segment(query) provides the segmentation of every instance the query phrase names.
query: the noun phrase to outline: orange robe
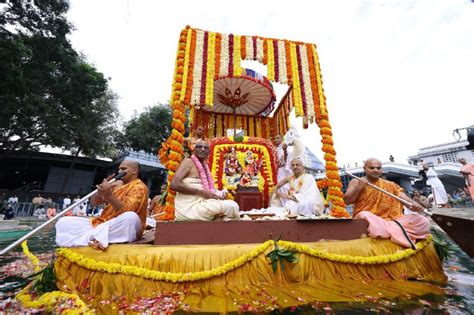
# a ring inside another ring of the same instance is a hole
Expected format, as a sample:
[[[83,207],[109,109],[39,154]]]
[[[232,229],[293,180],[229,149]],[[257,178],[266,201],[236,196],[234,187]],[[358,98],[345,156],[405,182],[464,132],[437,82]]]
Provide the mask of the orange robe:
[[[127,184],[114,189],[113,194],[124,203],[123,208],[116,210],[109,204],[104,208],[100,216],[92,219],[92,224],[94,227],[102,223],[112,219],[120,215],[125,212],[130,211],[136,212],[141,222],[142,229],[140,235],[142,234],[146,226],[146,222],[148,198],[148,187],[139,179],[135,179],[135,180]]]
[[[382,218],[390,220],[398,218],[403,215],[403,207],[400,202],[369,186],[368,185],[359,195],[353,206],[353,216],[355,216],[362,211],[368,211]],[[376,186],[397,196],[399,196],[403,189],[395,183],[382,179],[378,179],[377,183],[371,183]]]
[[[359,195],[353,209],[353,216],[357,219],[364,219],[369,222],[368,231],[369,236],[375,238],[379,237],[384,238],[390,238],[392,242],[407,247],[412,246],[418,239],[425,239],[429,236],[430,223],[428,219],[416,213],[405,215],[403,213],[403,207],[401,203],[393,198],[369,186],[367,186]],[[379,179],[374,185],[397,196],[404,190],[401,187],[393,182],[382,179]],[[403,226],[403,230],[392,220],[395,220]]]

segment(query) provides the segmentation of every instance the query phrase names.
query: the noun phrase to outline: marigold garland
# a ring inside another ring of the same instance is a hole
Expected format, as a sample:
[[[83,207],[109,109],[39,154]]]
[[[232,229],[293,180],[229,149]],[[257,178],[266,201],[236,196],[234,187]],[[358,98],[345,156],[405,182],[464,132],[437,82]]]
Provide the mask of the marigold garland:
[[[44,309],[51,312],[61,300],[68,301],[73,301],[75,307],[72,309],[65,309],[63,313],[66,314],[92,314],[89,310],[84,302],[75,294],[71,294],[59,291],[47,292],[42,295],[38,298],[34,299],[34,295],[30,294],[32,286],[32,282],[19,292],[16,297],[25,308]],[[34,272],[41,272],[41,265],[39,259],[28,250],[27,239],[21,243],[21,246],[24,254],[34,266]]]
[[[29,293],[30,286],[27,286],[18,293],[16,297],[25,308],[40,309],[44,309],[49,312],[55,313],[68,314],[95,314],[95,312],[90,311],[86,304],[81,300],[77,294],[69,293],[58,291],[47,292],[37,298],[34,298],[34,295]],[[69,308],[72,306],[67,304],[68,308],[58,310],[58,304],[69,301],[73,303],[73,308]]]
[[[249,137],[244,137],[241,142],[234,142],[232,137],[225,137],[221,138],[217,138],[210,141],[210,151],[213,152],[209,159],[209,163],[214,180],[217,185],[218,189],[236,190],[236,185],[231,185],[227,183],[224,172],[225,154],[230,151],[231,147],[235,148],[237,152],[240,165],[244,165],[244,152],[251,150],[263,162],[260,171],[258,186],[259,190],[264,194],[264,205],[268,205],[270,192],[277,180],[277,173],[272,171],[272,166],[276,164],[276,153],[269,140],[265,139]]]
[[[204,104],[212,106],[214,93],[214,79],[231,74],[239,75],[241,71],[240,59],[256,60],[268,65],[269,72],[268,76],[272,81],[293,85],[288,97],[295,109],[296,116],[303,116],[303,127],[306,128],[315,118],[322,136],[322,149],[328,172],[338,170],[331,128],[329,124],[316,45],[307,43],[254,36],[220,34],[187,27],[180,33],[171,98],[171,106],[173,110],[172,128],[180,137],[173,134],[159,152],[160,159],[169,171],[169,182],[182,159],[185,117],[184,112],[194,104],[199,107]],[[236,120],[250,136],[272,136],[289,128],[288,111],[282,111],[268,122],[264,119],[252,117],[248,120],[240,117]],[[234,124],[233,117],[215,116],[209,117],[208,113],[203,114],[193,108],[190,115],[191,124],[204,126],[207,137],[223,136],[227,127]],[[328,174],[328,198],[332,203],[332,215],[339,217],[348,217],[341,191],[342,184],[340,178],[334,174]],[[166,209],[172,212],[174,193],[171,193]],[[165,217],[172,217],[171,212]]]
[[[26,240],[21,243],[21,246],[24,254],[29,260],[32,264],[34,268],[34,271],[37,272],[41,271],[41,267],[39,259],[29,251],[29,249],[27,245],[27,240]]]
[[[63,257],[76,264],[89,270],[122,275],[133,276],[160,281],[175,282],[188,282],[204,280],[223,275],[241,266],[262,254],[274,245],[274,240],[269,240],[258,246],[249,252],[223,265],[210,270],[187,273],[181,273],[165,272],[139,267],[117,263],[109,263],[92,259],[77,253],[67,248],[61,248],[57,250],[57,255]],[[329,253],[325,250],[315,249],[303,244],[286,241],[277,241],[278,246],[314,257],[334,262],[361,265],[377,265],[397,262],[414,255],[425,248],[432,240],[431,234],[426,240],[416,243],[416,249],[409,248],[387,255],[367,256],[354,256]]]

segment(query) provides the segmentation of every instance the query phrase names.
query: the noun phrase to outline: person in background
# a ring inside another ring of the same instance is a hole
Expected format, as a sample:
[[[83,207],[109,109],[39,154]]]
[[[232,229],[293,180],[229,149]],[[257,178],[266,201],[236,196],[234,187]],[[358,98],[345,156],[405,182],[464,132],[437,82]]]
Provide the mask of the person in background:
[[[47,208],[46,215],[48,220],[56,216],[56,211],[57,213],[56,207],[57,206],[53,203]]]
[[[462,158],[458,160],[462,165],[462,166],[460,171],[463,176],[465,180],[465,184],[466,190],[474,201],[474,163],[469,163],[463,158]]]
[[[413,193],[413,200],[417,202],[419,204],[426,208],[430,208],[430,204],[428,198],[420,193],[418,190],[414,190]]]
[[[431,167],[424,163],[423,168],[426,172],[427,180],[427,185],[431,186],[434,199],[435,207],[448,207],[448,196],[444,186],[440,179],[438,177],[436,172],[433,167]]]
[[[18,203],[18,198],[16,194],[12,195],[8,200],[8,203],[12,205],[13,206]]]
[[[63,200],[63,210],[70,206],[71,204],[71,200],[69,195],[67,195]]]

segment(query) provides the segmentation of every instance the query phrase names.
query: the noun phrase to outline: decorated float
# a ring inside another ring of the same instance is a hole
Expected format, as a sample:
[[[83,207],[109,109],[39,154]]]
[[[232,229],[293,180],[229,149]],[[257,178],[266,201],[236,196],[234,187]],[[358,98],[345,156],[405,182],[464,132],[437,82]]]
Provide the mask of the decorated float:
[[[209,164],[218,189],[227,189],[232,197],[237,199],[240,187],[253,189],[262,199],[263,207],[268,205],[270,191],[276,183],[275,149],[269,139],[290,129],[289,116],[292,111],[302,119],[304,129],[313,122],[320,128],[327,178],[318,185],[326,190],[332,220],[174,222],[174,192],[169,189],[161,218],[157,224],[154,244],[113,244],[103,253],[90,248],[58,248],[54,267],[58,291],[38,297],[28,287],[19,296],[26,306],[69,301],[69,308],[81,313],[94,310],[99,313],[171,311],[178,310],[197,312],[264,312],[302,305],[318,306],[320,302],[353,302],[380,299],[392,299],[442,293],[436,284],[445,283],[446,279],[431,238],[418,242],[415,248],[403,248],[389,241],[366,237],[367,222],[351,219],[345,207],[328,113],[322,86],[322,79],[316,45],[288,40],[218,33],[187,27],[180,32],[171,100],[173,112],[172,133],[159,152],[161,160],[168,170],[168,183],[172,178],[183,157],[187,111],[191,136],[197,126],[202,126],[211,144]],[[257,61],[267,66],[268,78],[241,67],[241,60]],[[288,84],[289,90],[277,105],[271,82]],[[244,136],[237,134],[237,130],[244,132]]]

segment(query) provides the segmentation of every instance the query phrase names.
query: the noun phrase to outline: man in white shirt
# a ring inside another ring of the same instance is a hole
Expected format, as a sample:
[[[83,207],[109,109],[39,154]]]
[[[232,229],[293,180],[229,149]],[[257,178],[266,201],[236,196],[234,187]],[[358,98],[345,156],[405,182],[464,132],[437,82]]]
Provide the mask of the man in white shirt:
[[[67,195],[63,200],[63,209],[65,209],[71,205],[71,200],[69,195]]]

